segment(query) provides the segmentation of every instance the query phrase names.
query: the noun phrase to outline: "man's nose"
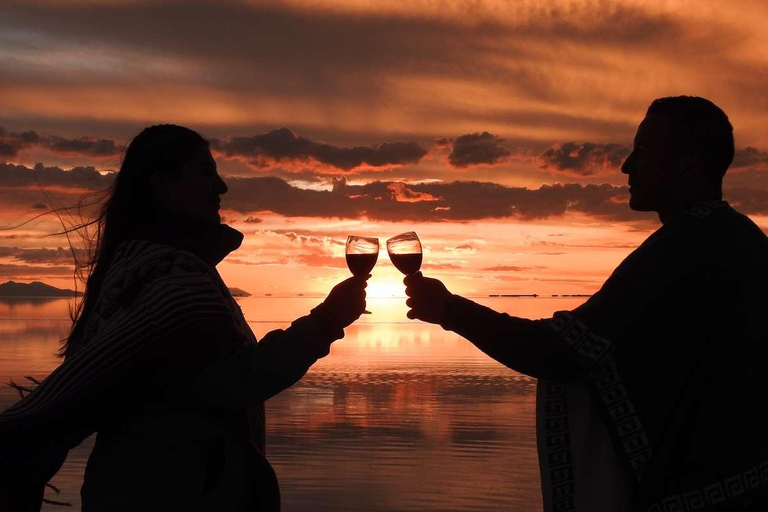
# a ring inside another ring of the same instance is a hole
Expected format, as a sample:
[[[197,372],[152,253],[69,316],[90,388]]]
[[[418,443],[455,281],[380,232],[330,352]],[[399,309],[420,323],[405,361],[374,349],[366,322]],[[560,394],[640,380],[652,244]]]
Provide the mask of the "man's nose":
[[[623,163],[621,167],[621,172],[628,175],[631,172],[635,155],[634,151],[632,151],[627,157]]]
[[[228,190],[228,186],[220,176],[218,176],[217,191],[218,194],[225,194]]]

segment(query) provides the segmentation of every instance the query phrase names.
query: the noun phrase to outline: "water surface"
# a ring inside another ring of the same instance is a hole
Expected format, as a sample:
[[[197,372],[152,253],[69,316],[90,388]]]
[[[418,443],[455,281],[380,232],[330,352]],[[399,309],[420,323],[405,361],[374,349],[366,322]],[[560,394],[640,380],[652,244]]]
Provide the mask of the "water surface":
[[[403,299],[368,299],[371,312],[347,330],[346,337],[333,345],[331,355],[318,362],[300,382],[268,402],[268,453],[280,480],[285,512],[297,511],[541,511],[540,487],[535,442],[535,380],[519,374],[490,359],[465,340],[438,327],[406,319]],[[58,363],[54,353],[69,330],[68,299],[0,300],[0,382],[22,381],[25,374],[43,379]],[[258,338],[271,330],[283,328],[317,304],[318,298],[253,298],[237,299]],[[495,309],[530,318],[550,317],[553,311],[575,307],[585,299],[525,298],[476,299]],[[79,511],[79,489],[93,438],[74,450],[53,482],[63,490],[58,499],[72,502]],[[4,409],[18,398],[10,387],[0,387],[0,408]],[[73,510],[45,505],[44,510]]]

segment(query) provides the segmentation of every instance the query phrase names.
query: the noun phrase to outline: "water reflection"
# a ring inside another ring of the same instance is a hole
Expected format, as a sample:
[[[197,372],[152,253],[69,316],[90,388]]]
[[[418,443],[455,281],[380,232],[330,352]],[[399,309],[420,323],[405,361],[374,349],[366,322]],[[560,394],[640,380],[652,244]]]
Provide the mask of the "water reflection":
[[[371,315],[349,328],[346,337],[333,345],[332,354],[315,365],[301,382],[268,402],[268,453],[280,478],[285,511],[432,510],[541,510],[534,432],[534,382],[492,361],[466,341],[435,326],[405,320],[403,300],[369,300]],[[60,340],[69,332],[68,299],[43,302],[0,303],[0,381],[32,375],[41,379],[59,363],[54,355]],[[304,298],[290,299],[247,298],[238,300],[258,337],[273,329],[285,327],[291,319],[307,313],[318,301]],[[85,464],[92,445],[91,438],[73,452],[54,482],[62,488],[62,498],[79,506],[79,489]],[[548,316],[555,310],[573,308],[579,301],[558,299],[487,299],[490,306],[530,317]],[[4,408],[18,399],[10,388],[0,390],[0,407]]]

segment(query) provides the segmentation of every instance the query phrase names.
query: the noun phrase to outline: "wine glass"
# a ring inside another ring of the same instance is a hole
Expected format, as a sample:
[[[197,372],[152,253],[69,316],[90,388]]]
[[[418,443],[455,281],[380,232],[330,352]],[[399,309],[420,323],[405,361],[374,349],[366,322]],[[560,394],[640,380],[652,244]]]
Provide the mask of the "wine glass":
[[[365,276],[369,274],[376,264],[379,252],[379,242],[378,238],[355,236],[351,235],[347,237],[346,248],[346,259],[347,265],[354,276]],[[366,309],[363,314],[371,314]]]
[[[420,240],[415,232],[406,232],[398,235],[387,240],[387,250],[390,258],[394,266],[401,272],[406,275],[411,275],[419,271],[422,263],[422,248]]]

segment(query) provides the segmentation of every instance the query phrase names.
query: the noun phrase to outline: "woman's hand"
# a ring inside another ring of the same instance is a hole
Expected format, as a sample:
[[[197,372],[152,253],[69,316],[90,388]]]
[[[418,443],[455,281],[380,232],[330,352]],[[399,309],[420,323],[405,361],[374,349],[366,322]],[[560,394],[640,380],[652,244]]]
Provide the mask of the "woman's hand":
[[[419,319],[426,322],[440,324],[444,319],[447,302],[452,296],[443,283],[436,279],[424,277],[420,271],[416,273],[405,277],[404,282],[406,286],[405,294],[409,297],[405,303],[410,309],[407,313],[408,319]]]
[[[328,296],[318,308],[330,316],[339,327],[343,328],[348,326],[360,317],[366,307],[366,295],[367,279],[372,276],[369,275],[365,276],[355,276],[347,279],[336,285],[331,291]]]

